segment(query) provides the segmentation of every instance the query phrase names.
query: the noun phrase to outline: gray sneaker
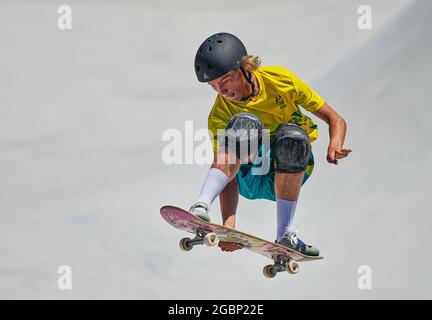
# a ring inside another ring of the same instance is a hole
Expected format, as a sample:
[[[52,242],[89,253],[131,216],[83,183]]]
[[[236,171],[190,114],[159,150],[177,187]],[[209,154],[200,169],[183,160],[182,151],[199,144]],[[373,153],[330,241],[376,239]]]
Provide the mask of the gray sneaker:
[[[206,222],[210,222],[211,220],[209,215],[208,214],[209,209],[207,204],[203,202],[195,202],[197,203],[193,204],[189,211],[191,213],[200,219],[206,221]]]
[[[310,256],[319,256],[319,249],[313,246],[308,245],[304,243],[301,239],[297,238],[296,232],[294,231],[289,231],[285,234],[284,238],[278,243],[284,246],[295,250],[305,255]]]

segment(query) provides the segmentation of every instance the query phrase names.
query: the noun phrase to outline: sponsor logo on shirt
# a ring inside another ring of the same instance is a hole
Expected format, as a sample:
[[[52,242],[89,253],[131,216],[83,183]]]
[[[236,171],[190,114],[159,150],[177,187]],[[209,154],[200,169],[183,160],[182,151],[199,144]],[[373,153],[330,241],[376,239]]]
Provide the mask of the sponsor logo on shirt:
[[[282,109],[286,108],[286,105],[283,100],[281,96],[279,95],[275,97],[275,103]]]

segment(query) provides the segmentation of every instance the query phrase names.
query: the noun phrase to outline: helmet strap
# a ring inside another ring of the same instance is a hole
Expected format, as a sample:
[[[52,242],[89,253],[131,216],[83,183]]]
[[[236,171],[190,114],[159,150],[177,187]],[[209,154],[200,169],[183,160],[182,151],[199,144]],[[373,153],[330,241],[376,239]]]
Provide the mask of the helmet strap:
[[[253,80],[252,79],[252,75],[250,72],[246,72],[246,70],[242,67],[244,66],[240,66],[241,71],[246,80],[249,84],[251,86],[252,92],[247,97],[243,97],[241,100],[242,101],[246,101],[248,100],[255,95],[255,85]]]

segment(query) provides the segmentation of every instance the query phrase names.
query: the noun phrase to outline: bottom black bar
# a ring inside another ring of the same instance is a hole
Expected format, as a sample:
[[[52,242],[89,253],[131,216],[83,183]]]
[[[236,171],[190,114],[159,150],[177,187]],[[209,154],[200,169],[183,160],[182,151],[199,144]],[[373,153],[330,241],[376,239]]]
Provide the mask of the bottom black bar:
[[[117,301],[111,300],[59,300],[53,301],[20,300],[16,301],[1,301],[0,306],[5,313],[10,306],[14,316],[29,312],[33,318],[39,313],[46,316],[48,309],[50,314],[61,314],[71,318],[82,319],[85,313],[86,318],[93,315],[99,319],[104,314],[117,319],[123,319],[126,314],[133,314],[130,318],[145,319],[257,319],[280,319],[298,317],[322,317],[329,314],[332,319],[340,317],[344,319],[350,319],[358,315],[369,315],[372,306],[374,315],[378,315],[380,311],[387,313],[395,310],[399,316],[405,315],[409,317],[413,310],[420,312],[421,307],[425,307],[425,311],[430,309],[429,301],[375,300],[371,301],[363,300],[346,300],[342,301],[332,300],[121,300]],[[59,310],[54,312],[55,308]]]

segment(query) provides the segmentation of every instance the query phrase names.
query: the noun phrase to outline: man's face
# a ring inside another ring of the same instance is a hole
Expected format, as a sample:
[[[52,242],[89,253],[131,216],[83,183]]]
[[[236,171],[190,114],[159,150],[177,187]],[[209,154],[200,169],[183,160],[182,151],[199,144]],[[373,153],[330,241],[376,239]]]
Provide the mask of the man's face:
[[[216,79],[207,83],[217,92],[226,98],[230,100],[237,101],[241,101],[245,88],[245,83],[241,74],[240,70],[231,70],[231,71]]]

